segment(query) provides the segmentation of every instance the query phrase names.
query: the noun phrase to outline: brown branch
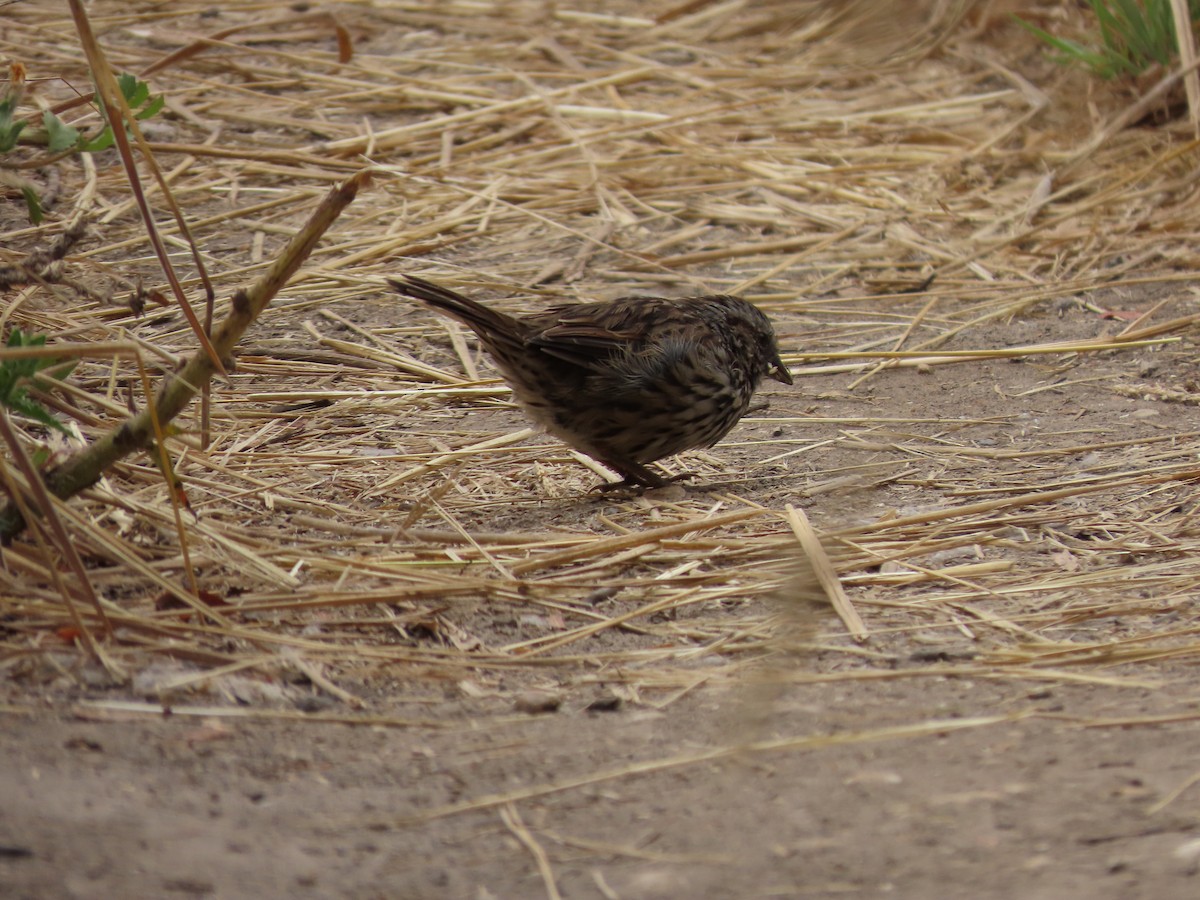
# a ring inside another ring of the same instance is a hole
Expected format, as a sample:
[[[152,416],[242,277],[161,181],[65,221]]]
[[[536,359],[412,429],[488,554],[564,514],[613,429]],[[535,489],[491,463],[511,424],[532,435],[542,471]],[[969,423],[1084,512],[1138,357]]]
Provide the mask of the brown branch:
[[[128,180],[130,189],[141,215],[148,239],[177,303],[214,367],[223,374],[221,356],[211,344],[207,330],[202,326],[183,289],[154,219],[134,160],[130,136],[134,137],[158,183],[165,199],[175,214],[181,232],[191,247],[199,278],[204,286],[210,309],[213,293],[206,271],[189,230],[141,133],[140,128],[121,91],[116,77],[94,33],[81,0],[67,0],[82,47],[91,68],[96,87],[96,97],[103,109]]]
[[[167,379],[149,406],[70,458],[46,476],[45,483],[50,492],[61,498],[70,497],[96,482],[104,471],[121,458],[150,444],[154,438],[154,420],[164,425],[180,413],[217,371],[212,359],[202,350],[195,353],[182,369]],[[332,190],[266,273],[247,290],[239,290],[233,295],[230,313],[213,334],[212,345],[220,357],[227,358],[245,332],[299,268],[322,236],[370,178],[367,172],[360,172]],[[17,507],[11,500],[0,512],[0,540],[7,541],[24,529],[24,520]]]

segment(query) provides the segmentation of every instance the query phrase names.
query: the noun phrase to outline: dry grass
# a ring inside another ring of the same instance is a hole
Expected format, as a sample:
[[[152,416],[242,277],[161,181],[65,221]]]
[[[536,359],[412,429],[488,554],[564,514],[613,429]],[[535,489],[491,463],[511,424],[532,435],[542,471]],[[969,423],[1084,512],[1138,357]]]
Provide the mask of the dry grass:
[[[1086,110],[1050,99],[1081,88],[1080,77],[1047,67],[1034,48],[968,3],[931,4],[927,23],[893,48],[852,15],[824,18],[821,4],[610,4],[605,15],[534,2],[341,4],[335,22],[357,42],[343,63],[334,19],[242,2],[222,3],[220,16],[158,4],[93,4],[93,24],[115,67],[146,71],[170,112],[145,130],[217,289],[216,316],[263,270],[332,184],[368,166],[376,178],[264,316],[213,398],[210,445],[185,434],[169,445],[191,507],[181,513],[153,459],[126,460],[83,497],[57,506],[66,541],[22,539],[5,549],[0,585],[0,666],[23,683],[94,684],[84,640],[115,677],[176,704],[211,689],[265,708],[289,698],[296,679],[351,708],[427,700],[452,681],[470,697],[501,695],[514,684],[615,684],[627,700],[660,705],[781,649],[778,613],[756,600],[808,598],[800,559],[816,551],[792,504],[805,503],[844,590],[838,612],[866,644],[849,641],[831,616],[802,629],[804,645],[847,656],[837,674],[788,673],[804,679],[949,674],[1154,684],[1158,671],[1114,666],[1198,656],[1197,630],[1183,617],[1198,584],[1194,433],[1052,435],[1042,447],[976,444],[959,429],[1019,429],[1016,419],[972,415],[940,424],[902,415],[823,420],[781,393],[752,434],[685,461],[715,487],[680,498],[597,503],[586,461],[527,431],[459,331],[386,293],[381,277],[402,269],[534,307],[553,298],[710,290],[746,293],[776,318],[802,394],[861,392],[896,366],[952,365],[971,381],[982,359],[1045,359],[1047,391],[1079,356],[1160,347],[1161,360],[1187,359],[1197,306],[1185,289],[1196,267],[1196,147],[1186,128],[1127,129],[1129,99],[1097,93]],[[78,212],[93,232],[56,277],[8,292],[2,323],[94,347],[56,403],[90,441],[145,402],[137,366],[170,371],[195,345],[175,309],[152,306],[139,318],[125,304],[136,280],[161,281],[120,171],[104,156],[55,164],[60,205],[40,231],[4,212],[0,263],[15,263]],[[2,52],[22,60],[47,103],[66,102],[87,84],[71,22],[50,5],[7,7]],[[1134,293],[1163,299],[1138,320],[1083,340],[988,342],[1005,323],[1033,311]],[[866,498],[886,486],[911,486],[914,508],[880,510]],[[912,641],[971,650],[960,658],[912,655]],[[159,227],[185,273],[189,255],[166,215]],[[1159,397],[1194,404],[1195,392],[1175,384]],[[1095,391],[1156,391],[1135,379]]]

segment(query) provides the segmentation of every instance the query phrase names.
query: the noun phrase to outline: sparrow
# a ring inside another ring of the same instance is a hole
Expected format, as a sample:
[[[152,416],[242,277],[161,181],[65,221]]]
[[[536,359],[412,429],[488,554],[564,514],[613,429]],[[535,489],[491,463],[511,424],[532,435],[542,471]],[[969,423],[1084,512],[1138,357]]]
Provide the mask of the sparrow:
[[[622,482],[600,486],[604,490],[626,487],[660,488],[672,481],[647,465],[689,449],[710,447],[726,435],[746,412],[754,393],[766,376],[791,386],[793,378],[780,357],[775,332],[768,317],[750,302],[735,296],[718,294],[679,299],[634,296],[605,301],[560,305],[532,315],[519,316],[503,313],[447,288],[414,276],[387,279],[392,288],[462,322],[476,334],[527,415],[546,431],[622,476]]]

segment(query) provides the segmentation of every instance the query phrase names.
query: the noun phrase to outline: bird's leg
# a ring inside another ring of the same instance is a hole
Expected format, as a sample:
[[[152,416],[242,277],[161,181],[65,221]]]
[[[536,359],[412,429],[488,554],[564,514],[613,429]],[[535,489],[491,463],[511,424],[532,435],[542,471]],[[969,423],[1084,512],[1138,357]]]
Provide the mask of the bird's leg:
[[[638,463],[625,459],[619,461],[604,459],[600,462],[624,476],[622,481],[613,483],[602,483],[592,488],[591,492],[608,493],[629,488],[651,489],[664,487],[677,481],[694,477],[694,473],[683,473],[669,477],[665,477]]]

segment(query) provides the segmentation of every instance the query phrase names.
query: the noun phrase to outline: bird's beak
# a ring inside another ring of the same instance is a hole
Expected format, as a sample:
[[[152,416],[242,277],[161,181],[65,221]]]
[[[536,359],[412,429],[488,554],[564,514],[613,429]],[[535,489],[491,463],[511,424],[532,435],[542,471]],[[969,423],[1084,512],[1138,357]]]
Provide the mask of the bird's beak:
[[[793,385],[793,378],[790,372],[778,355],[774,358],[772,367],[769,371],[770,376],[774,379],[788,385]]]

